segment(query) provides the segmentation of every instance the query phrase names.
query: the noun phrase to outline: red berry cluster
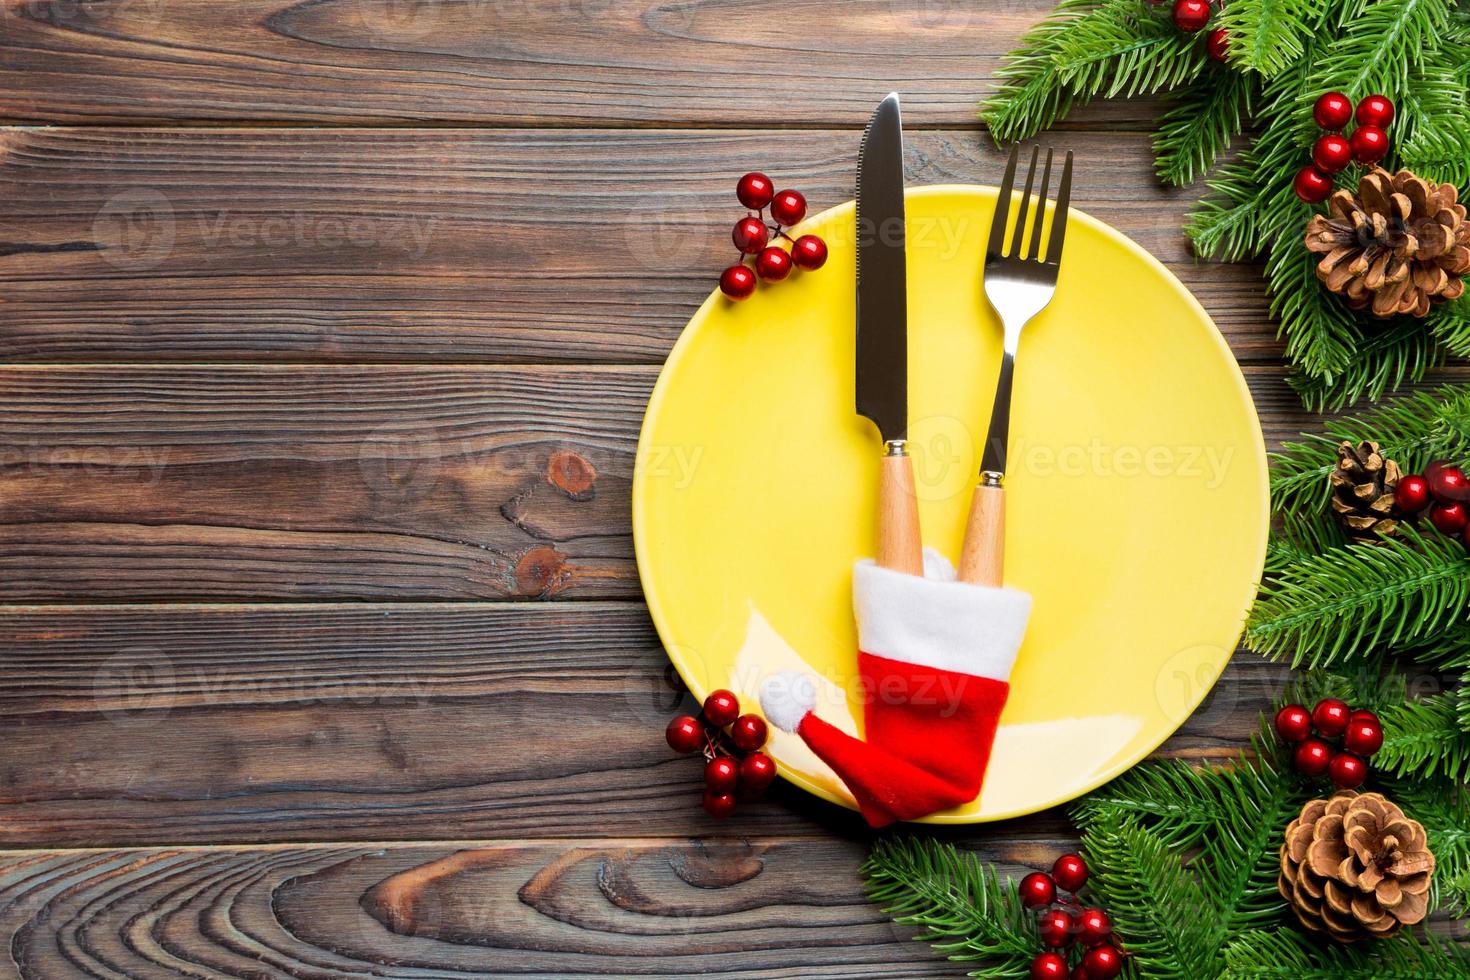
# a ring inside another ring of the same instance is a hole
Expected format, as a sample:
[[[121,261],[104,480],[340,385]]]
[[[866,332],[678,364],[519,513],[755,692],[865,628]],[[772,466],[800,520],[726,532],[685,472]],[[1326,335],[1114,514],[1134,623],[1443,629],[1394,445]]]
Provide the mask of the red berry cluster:
[[[720,290],[732,300],[743,300],[753,294],[758,279],[774,282],[786,279],[793,267],[808,270],[818,270],[827,260],[827,246],[819,236],[807,234],[793,240],[784,229],[800,222],[806,214],[807,204],[803,195],[795,190],[775,191],[771,179],[760,172],[750,172],[739,179],[736,192],[741,204],[755,212],[737,221],[732,231],[732,240],[742,256],[741,261],[725,269],[720,278]],[[790,242],[790,252],[770,242],[773,236]],[[753,269],[744,263],[744,256],[755,256]],[[771,223],[767,223],[765,212],[768,207]]]
[[[760,750],[767,741],[768,730],[765,721],[756,714],[740,714],[739,700],[731,691],[721,689],[713,692],[705,699],[700,716],[680,715],[671,720],[666,729],[666,739],[670,747],[680,754],[691,754],[701,751],[705,759],[703,807],[710,815],[722,818],[733,813],[738,799],[745,801],[757,799],[773,781],[777,772],[775,762]]]
[[[1443,461],[1430,462],[1424,473],[1401,476],[1395,491],[1395,504],[1400,513],[1412,518],[1426,511],[1430,523],[1443,534],[1460,537],[1465,546],[1470,549],[1470,480],[1460,468]]]
[[[1389,152],[1389,139],[1386,131],[1396,114],[1393,103],[1384,95],[1367,95],[1355,109],[1350,99],[1341,92],[1327,92],[1314,105],[1314,119],[1319,127],[1328,131],[1315,142],[1312,151],[1312,163],[1298,172],[1294,182],[1294,190],[1298,197],[1307,203],[1319,203],[1331,195],[1334,185],[1331,175],[1340,172],[1353,162],[1370,165],[1380,162]],[[1346,127],[1355,117],[1358,125],[1349,138],[1345,133]]]
[[[1319,701],[1310,713],[1300,704],[1287,704],[1279,710],[1275,719],[1275,729],[1284,742],[1296,745],[1293,760],[1298,772],[1315,779],[1327,774],[1333,783],[1340,788],[1353,789],[1363,785],[1369,772],[1367,759],[1383,745],[1383,731],[1379,719],[1370,711],[1352,709],[1340,699],[1329,698]],[[1336,749],[1326,739],[1340,740],[1341,749]]]
[[[1050,948],[1031,961],[1030,972],[1031,980],[1111,980],[1123,970],[1123,955],[1113,934],[1111,920],[1103,909],[1082,906],[1074,895],[1088,880],[1088,866],[1078,854],[1064,854],[1054,863],[1051,873],[1035,872],[1026,875],[1018,886],[1023,906],[1039,913],[1038,929],[1043,944]],[[1069,964],[1066,952],[1071,949],[1075,963]],[[1059,900],[1058,890],[1074,894]]]

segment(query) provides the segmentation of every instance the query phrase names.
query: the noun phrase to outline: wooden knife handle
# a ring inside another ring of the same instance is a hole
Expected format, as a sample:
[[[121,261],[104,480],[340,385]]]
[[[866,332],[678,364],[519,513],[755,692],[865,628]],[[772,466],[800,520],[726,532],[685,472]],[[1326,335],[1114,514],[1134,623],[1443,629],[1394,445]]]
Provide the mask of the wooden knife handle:
[[[888,444],[881,462],[878,507],[876,563],[882,567],[919,576],[923,574],[922,547],[914,476],[911,457]]]
[[[999,587],[1003,584],[1005,516],[1005,493],[998,481],[993,483],[986,481],[977,486],[974,491],[957,573],[959,581],[981,585]]]

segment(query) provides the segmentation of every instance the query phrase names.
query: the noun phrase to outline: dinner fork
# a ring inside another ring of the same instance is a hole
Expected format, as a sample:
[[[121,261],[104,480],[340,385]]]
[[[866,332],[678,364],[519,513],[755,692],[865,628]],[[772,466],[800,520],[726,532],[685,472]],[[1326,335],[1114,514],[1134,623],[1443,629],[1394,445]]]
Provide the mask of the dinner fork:
[[[1013,147],[996,203],[984,264],[984,291],[992,308],[1003,323],[1003,354],[977,487],[974,492],[958,569],[959,580],[984,585],[1002,585],[1004,557],[1004,483],[1015,359],[1022,330],[1050,302],[1055,292],[1068,217],[1073,154],[1066,152],[1045,253],[1042,249],[1046,203],[1052,170],[1053,149],[1047,148],[1031,235],[1025,236],[1040,148],[1033,147],[1008,254],[1003,247],[1020,149]]]

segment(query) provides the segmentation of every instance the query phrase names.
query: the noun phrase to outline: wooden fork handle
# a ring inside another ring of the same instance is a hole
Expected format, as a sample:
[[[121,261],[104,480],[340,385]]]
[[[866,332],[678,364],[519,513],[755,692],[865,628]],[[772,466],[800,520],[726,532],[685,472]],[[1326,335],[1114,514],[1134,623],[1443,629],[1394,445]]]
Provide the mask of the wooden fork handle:
[[[1004,560],[1005,496],[998,474],[982,474],[982,481],[974,491],[957,573],[958,580],[968,583],[998,587],[1003,583]]]
[[[914,575],[923,576],[922,545],[912,462],[901,443],[890,442],[885,444],[885,454],[881,459],[878,505],[876,562],[879,566]]]

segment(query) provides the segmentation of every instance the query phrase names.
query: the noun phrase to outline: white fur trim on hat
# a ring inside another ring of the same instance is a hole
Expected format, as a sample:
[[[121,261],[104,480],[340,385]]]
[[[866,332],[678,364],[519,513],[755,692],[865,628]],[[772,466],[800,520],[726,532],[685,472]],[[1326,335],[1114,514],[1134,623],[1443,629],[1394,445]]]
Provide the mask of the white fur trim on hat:
[[[1008,680],[1025,631],[1031,605],[1030,594],[1013,589],[989,587],[935,578],[923,578],[879,567],[869,559],[855,564],[853,593],[860,649],[868,654],[939,669]]]
[[[816,703],[816,687],[810,675],[797,671],[783,671],[766,679],[761,688],[760,698],[762,711],[770,722],[785,731],[794,732],[806,714],[812,710]]]

